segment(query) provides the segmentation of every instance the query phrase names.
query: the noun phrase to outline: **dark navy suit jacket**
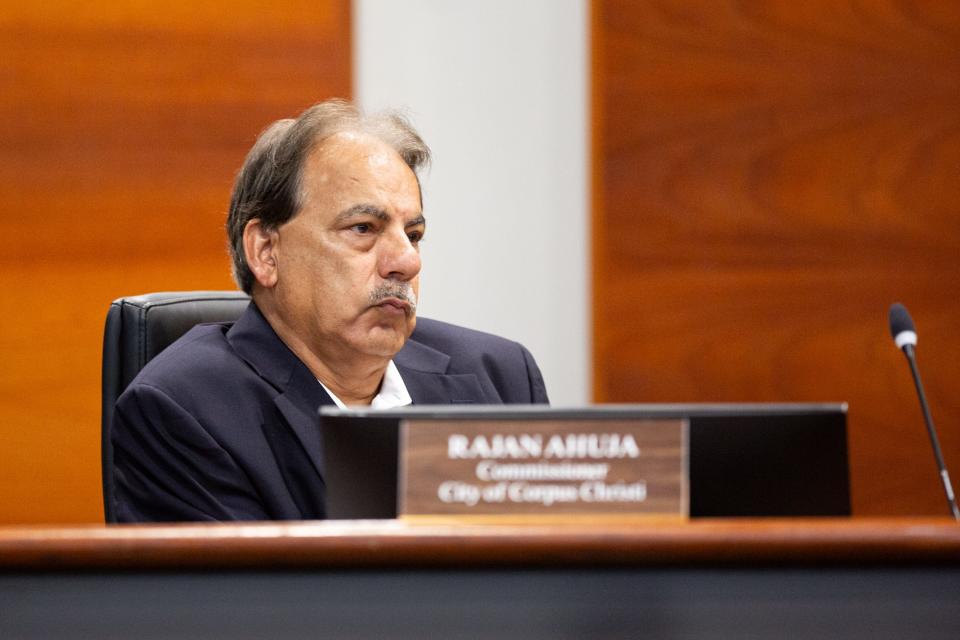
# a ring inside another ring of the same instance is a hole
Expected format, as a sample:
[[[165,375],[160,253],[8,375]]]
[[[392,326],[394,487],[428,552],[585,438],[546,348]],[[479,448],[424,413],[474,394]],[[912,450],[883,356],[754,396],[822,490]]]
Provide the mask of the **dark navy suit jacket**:
[[[235,323],[198,325],[148,363],[118,400],[111,433],[114,453],[114,507],[119,521],[314,519],[325,517],[318,407],[334,403],[306,366],[282,342],[253,303]],[[530,353],[517,343],[491,335],[421,318],[415,331],[394,360],[414,404],[482,403],[547,403],[543,379]]]

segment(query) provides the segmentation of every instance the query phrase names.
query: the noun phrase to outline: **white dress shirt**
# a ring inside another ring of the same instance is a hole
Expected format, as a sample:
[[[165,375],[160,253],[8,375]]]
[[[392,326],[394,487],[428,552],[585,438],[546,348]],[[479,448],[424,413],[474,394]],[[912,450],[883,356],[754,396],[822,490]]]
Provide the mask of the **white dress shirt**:
[[[405,406],[412,404],[412,400],[395,364],[392,360],[388,363],[379,391],[372,401],[370,407],[376,409],[388,409]],[[328,388],[320,381],[321,385],[339,408],[348,408],[345,404]]]

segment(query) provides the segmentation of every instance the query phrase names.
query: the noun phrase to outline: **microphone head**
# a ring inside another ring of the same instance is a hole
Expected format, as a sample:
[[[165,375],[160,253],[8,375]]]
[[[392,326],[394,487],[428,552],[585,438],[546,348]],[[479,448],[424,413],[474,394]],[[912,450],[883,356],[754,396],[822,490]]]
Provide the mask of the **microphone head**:
[[[913,321],[909,313],[904,305],[900,303],[896,303],[890,306],[889,317],[889,324],[891,333],[898,348],[902,349],[906,345],[917,345],[917,337]]]

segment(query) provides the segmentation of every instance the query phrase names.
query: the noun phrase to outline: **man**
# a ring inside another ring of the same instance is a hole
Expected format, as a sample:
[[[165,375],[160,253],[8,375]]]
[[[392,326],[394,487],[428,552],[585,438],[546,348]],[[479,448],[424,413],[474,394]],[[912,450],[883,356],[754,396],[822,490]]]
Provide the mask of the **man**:
[[[317,410],[320,405],[395,407],[411,404],[488,403],[546,403],[543,380],[531,354],[518,344],[486,334],[416,317],[420,266],[419,246],[426,229],[417,170],[429,160],[429,149],[404,118],[390,114],[366,118],[344,101],[329,101],[310,108],[294,120],[279,120],[261,134],[237,177],[227,222],[234,277],[253,302],[236,323],[197,326],[151,361],[118,400],[113,425],[115,512],[119,521],[313,519],[325,517],[323,471]]]

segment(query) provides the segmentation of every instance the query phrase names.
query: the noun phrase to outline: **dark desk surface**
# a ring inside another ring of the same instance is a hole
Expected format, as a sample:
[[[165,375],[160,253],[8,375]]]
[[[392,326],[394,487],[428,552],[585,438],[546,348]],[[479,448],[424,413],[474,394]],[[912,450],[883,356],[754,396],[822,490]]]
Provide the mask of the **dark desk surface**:
[[[0,638],[295,638],[338,637],[362,640],[440,638],[592,639],[631,638],[870,638],[960,638],[960,526],[947,519],[840,519],[702,520],[687,523],[609,520],[562,524],[456,524],[438,521],[348,522],[0,528]]]

